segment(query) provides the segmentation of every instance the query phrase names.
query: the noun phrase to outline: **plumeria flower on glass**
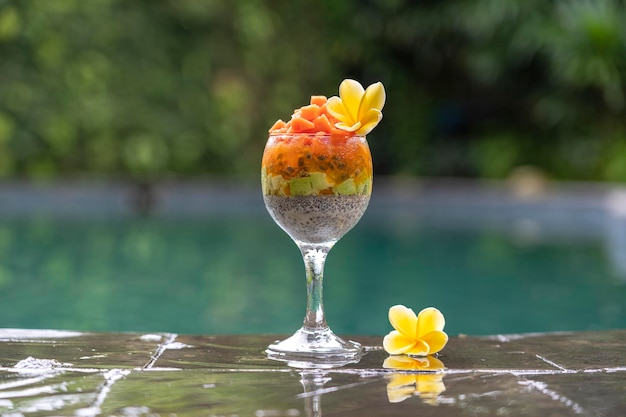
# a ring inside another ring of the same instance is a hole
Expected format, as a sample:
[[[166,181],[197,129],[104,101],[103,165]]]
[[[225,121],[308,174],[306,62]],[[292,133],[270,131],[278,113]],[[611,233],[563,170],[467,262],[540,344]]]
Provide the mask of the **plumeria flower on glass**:
[[[384,87],[381,82],[373,83],[365,89],[359,82],[351,79],[346,79],[339,85],[339,97],[335,96],[328,99],[327,104],[327,112],[339,121],[334,125],[339,129],[349,132],[353,132],[358,135],[365,135],[378,125],[382,117],[382,109],[385,103],[386,96]]]
[[[442,350],[448,341],[448,336],[443,330],[445,324],[445,320],[443,315],[440,311],[433,307],[424,308],[417,316],[413,310],[402,305],[395,305],[389,309],[389,320],[394,330],[384,337],[383,344],[385,351],[392,355],[399,355],[403,354],[415,356],[425,356],[434,354]]]
[[[394,403],[401,402],[414,395],[418,395],[425,403],[432,405],[438,405],[437,397],[446,389],[443,380],[445,365],[438,359],[432,356],[415,358],[404,355],[399,356],[391,356],[386,359],[383,364],[383,368],[404,371],[401,373],[393,373],[388,377],[387,392],[389,402]]]

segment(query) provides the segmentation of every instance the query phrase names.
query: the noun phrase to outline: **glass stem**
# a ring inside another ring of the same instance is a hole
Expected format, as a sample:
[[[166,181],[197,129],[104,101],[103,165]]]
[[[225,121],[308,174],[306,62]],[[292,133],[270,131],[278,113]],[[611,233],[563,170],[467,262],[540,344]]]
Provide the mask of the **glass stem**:
[[[328,253],[332,245],[327,245],[303,246],[301,249],[305,265],[307,288],[307,299],[306,314],[304,319],[303,328],[306,330],[319,330],[328,328],[324,314],[323,299],[323,277],[325,261]]]

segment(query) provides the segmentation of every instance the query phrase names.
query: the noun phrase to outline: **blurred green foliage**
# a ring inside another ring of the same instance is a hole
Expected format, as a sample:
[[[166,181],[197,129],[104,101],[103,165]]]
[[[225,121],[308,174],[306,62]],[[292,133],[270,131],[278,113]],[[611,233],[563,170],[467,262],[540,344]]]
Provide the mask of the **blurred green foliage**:
[[[335,95],[341,79],[352,76],[365,84],[381,80],[389,93],[384,120],[369,138],[379,174],[503,177],[520,165],[535,165],[555,178],[626,181],[626,127],[624,87],[626,72],[626,8],[623,0],[344,0],[293,1],[289,0],[86,0],[0,0],[0,178],[126,177],[148,179],[223,174],[256,177],[268,127],[278,118],[288,118],[293,108],[305,104],[311,94]]]

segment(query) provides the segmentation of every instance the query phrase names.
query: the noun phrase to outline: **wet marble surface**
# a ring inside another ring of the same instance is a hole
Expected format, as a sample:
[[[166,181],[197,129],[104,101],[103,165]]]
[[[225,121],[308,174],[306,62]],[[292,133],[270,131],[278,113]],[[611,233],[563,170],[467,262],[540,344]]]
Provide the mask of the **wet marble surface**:
[[[212,417],[355,416],[623,416],[626,411],[626,330],[574,333],[507,335],[488,337],[453,337],[437,359],[418,360],[403,357],[391,358],[379,347],[383,337],[353,337],[367,347],[367,353],[359,363],[331,369],[299,369],[265,358],[264,349],[276,336],[253,335],[198,336],[194,335],[115,333],[86,333],[40,330],[0,329],[0,416],[208,416]]]

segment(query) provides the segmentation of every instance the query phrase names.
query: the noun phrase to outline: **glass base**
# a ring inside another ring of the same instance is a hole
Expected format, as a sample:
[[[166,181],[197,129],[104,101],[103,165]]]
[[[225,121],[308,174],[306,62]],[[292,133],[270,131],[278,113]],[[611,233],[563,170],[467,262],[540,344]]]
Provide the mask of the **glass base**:
[[[268,358],[285,362],[290,366],[301,368],[330,368],[342,366],[352,363],[357,363],[362,357],[362,349],[359,343],[352,341],[346,341],[335,335],[329,328],[311,330],[303,327],[290,337],[282,341],[278,341],[267,348]]]

